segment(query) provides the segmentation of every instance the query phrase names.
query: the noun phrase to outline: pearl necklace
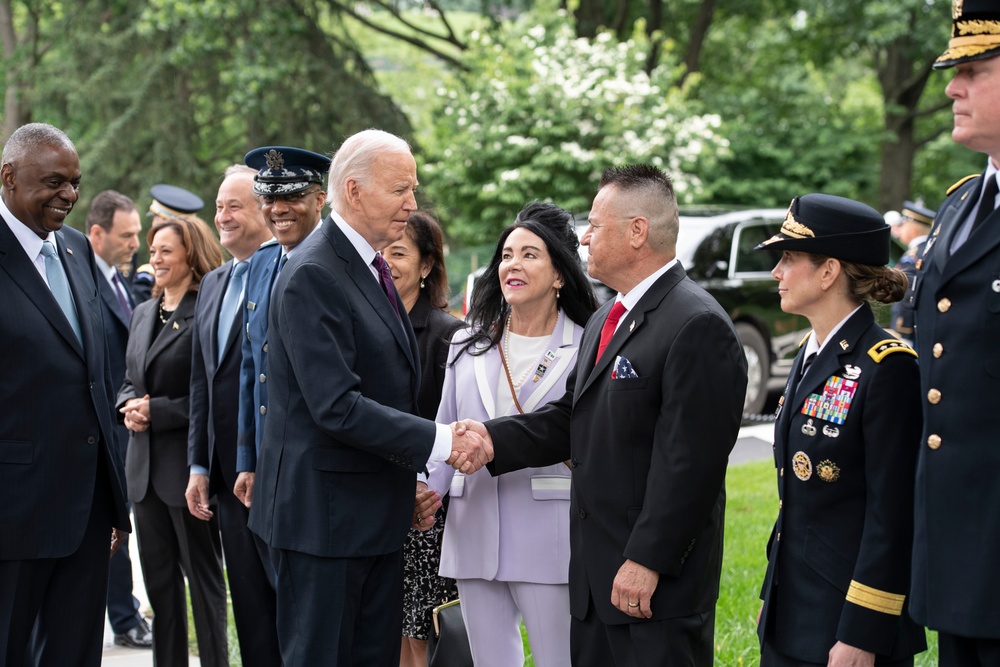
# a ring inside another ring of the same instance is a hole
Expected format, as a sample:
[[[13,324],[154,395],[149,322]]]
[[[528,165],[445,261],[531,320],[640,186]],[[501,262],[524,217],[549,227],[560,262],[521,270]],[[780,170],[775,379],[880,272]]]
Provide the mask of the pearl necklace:
[[[165,301],[161,300],[158,307],[159,313],[159,317],[160,321],[164,324],[168,323],[169,319],[173,314],[176,309],[172,310],[164,310],[164,302]]]
[[[511,315],[509,313],[506,324],[503,339],[503,354],[508,361],[508,365],[512,363],[509,347],[509,340],[511,324]],[[519,389],[526,381],[532,370],[532,366],[530,364],[516,381],[512,379],[512,383],[515,389]]]

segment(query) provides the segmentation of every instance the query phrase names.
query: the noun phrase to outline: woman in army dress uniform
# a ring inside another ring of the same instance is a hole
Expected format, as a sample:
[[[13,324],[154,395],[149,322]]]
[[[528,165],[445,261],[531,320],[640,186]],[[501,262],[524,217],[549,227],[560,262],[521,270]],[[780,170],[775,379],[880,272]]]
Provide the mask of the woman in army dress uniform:
[[[783,311],[807,316],[813,329],[801,345],[778,410],[774,450],[779,494],[778,517],[768,545],[768,566],[761,595],[764,602],[758,628],[762,650],[761,667],[801,665],[913,665],[913,655],[925,649],[924,631],[909,619],[907,610],[913,525],[914,472],[920,433],[919,383],[915,352],[876,324],[870,302],[892,303],[903,297],[908,281],[900,270],[888,268],[890,231],[878,211],[850,199],[811,193],[793,200],[779,233],[758,247],[782,252],[774,271]]]

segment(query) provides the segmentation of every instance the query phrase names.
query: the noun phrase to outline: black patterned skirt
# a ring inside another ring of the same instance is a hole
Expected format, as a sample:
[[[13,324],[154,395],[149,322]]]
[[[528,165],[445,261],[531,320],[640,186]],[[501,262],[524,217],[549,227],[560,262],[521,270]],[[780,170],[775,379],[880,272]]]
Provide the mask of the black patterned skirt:
[[[402,636],[426,640],[432,631],[432,609],[444,602],[457,598],[455,580],[438,576],[441,553],[441,546],[447,506],[447,498],[436,514],[434,526],[426,531],[409,530],[403,549],[403,617]]]

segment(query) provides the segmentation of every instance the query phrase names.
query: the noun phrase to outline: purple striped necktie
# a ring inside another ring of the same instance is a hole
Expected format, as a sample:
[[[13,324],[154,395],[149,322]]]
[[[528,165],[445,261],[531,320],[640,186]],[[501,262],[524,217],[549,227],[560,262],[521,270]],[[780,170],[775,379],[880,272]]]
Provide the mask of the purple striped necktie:
[[[376,253],[372,263],[379,275],[379,282],[398,318],[400,317],[396,291],[393,282],[389,266],[380,253]]]
[[[118,300],[127,319],[130,319],[132,312],[131,306],[129,304],[127,299],[124,294],[123,286],[118,277],[117,271],[115,271],[112,276],[112,280]]]

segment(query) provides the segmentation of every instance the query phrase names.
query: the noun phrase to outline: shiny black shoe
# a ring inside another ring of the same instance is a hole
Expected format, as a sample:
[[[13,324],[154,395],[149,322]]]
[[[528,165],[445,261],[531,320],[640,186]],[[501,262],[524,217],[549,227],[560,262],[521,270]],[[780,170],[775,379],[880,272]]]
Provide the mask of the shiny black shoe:
[[[132,648],[145,649],[151,648],[153,643],[153,636],[152,631],[145,619],[140,619],[139,623],[125,633],[114,635],[114,644],[120,646]]]

